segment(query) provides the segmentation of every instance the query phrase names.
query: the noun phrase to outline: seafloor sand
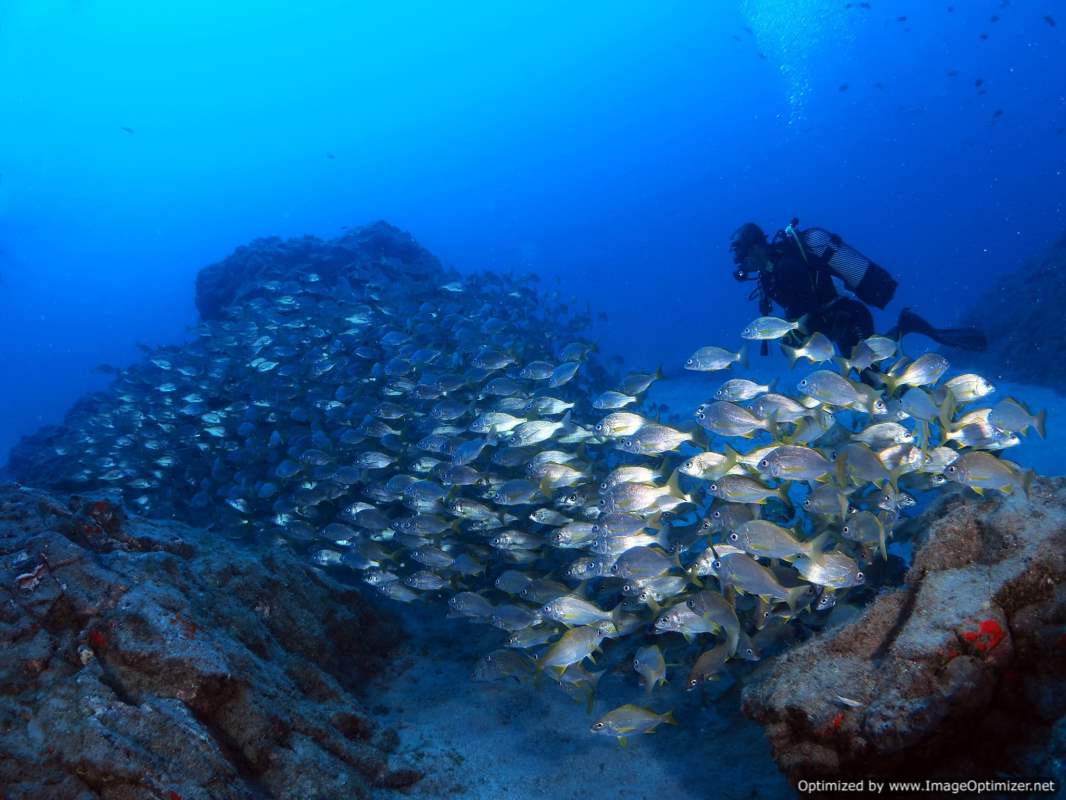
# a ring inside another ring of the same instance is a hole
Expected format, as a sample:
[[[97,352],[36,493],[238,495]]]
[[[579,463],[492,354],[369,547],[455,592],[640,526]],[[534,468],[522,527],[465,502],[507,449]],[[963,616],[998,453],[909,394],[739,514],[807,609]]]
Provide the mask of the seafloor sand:
[[[540,688],[510,680],[505,683],[477,683],[470,678],[477,659],[504,640],[501,633],[460,620],[444,620],[439,604],[411,610],[412,651],[402,657],[396,676],[376,699],[387,708],[382,722],[398,727],[399,751],[427,774],[409,793],[416,798],[579,800],[625,797],[629,800],[688,800],[793,797],[793,793],[773,762],[760,726],[740,716],[738,684],[732,680],[703,693],[688,694],[673,686],[659,688],[648,705],[661,712],[672,708],[680,725],[660,727],[654,735],[633,737],[624,749],[612,739],[593,735],[588,728],[598,715],[625,702],[644,703],[644,696],[629,663],[608,665],[591,716],[546,678]],[[668,668],[669,679],[676,685],[684,681],[688,667]]]

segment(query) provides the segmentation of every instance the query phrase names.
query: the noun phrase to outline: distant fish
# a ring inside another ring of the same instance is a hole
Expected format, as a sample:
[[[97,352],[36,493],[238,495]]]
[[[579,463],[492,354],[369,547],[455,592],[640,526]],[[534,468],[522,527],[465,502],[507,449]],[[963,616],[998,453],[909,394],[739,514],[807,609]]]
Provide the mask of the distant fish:
[[[838,87],[838,91],[843,92],[845,92],[849,89],[848,84],[842,84]]]
[[[761,51],[757,54],[760,59],[765,60],[767,59],[767,56]]]
[[[983,86],[984,82],[985,82],[983,78],[977,78],[974,83],[975,87],[979,88]]]
[[[982,40],[988,40],[990,35],[986,32],[982,32],[978,37]]]
[[[993,114],[993,119],[997,119],[1003,116],[1004,112],[1003,109],[997,109]]]
[[[1049,15],[1044,15],[1043,20],[1051,27],[1055,27],[1056,23],[1055,19]]]
[[[1060,127],[1056,129],[1056,134],[1058,135],[1062,135],[1066,132],[1066,128],[1062,127]]]
[[[736,34],[732,35],[733,40],[738,41],[736,42],[741,42],[742,40],[740,36]]]
[[[946,73],[948,77],[955,77],[959,74],[958,70],[952,69]]]
[[[954,13],[955,9],[954,10],[954,6],[948,6],[947,8],[947,12],[950,13]]]
[[[116,374],[120,371],[119,368],[107,363],[102,363],[93,368],[93,372],[108,374]]]
[[[747,26],[743,26],[743,30],[750,35],[754,36],[754,34],[751,28]],[[1052,20],[1052,24],[1054,24],[1053,22]]]
[[[875,88],[881,90],[885,90],[886,88],[885,84],[879,81],[878,81],[873,84]]]
[[[989,18],[989,22],[991,23],[995,23],[999,21],[1000,17],[998,15],[994,15]]]
[[[133,135],[135,132],[135,130],[129,127],[123,127],[125,126],[119,128],[121,129],[119,130],[129,135]]]
[[[896,21],[902,23],[907,21],[907,16],[899,16]]]
[[[335,155],[331,153],[326,153],[326,158],[331,160],[335,160]]]

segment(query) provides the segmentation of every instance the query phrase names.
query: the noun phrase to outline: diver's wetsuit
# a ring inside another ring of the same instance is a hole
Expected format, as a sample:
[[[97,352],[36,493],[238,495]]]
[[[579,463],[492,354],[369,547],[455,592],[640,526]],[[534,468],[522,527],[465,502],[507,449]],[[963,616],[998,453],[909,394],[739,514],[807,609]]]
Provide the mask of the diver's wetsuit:
[[[805,328],[809,331],[819,331],[835,342],[841,354],[850,354],[855,344],[874,334],[874,325],[871,313],[865,305],[857,300],[839,295],[833,281],[834,271],[824,256],[819,256],[807,248],[805,260],[797,243],[792,238],[778,238],[770,246],[769,258],[773,267],[763,274],[763,290],[768,298],[782,307],[787,318],[795,321],[806,315]]]

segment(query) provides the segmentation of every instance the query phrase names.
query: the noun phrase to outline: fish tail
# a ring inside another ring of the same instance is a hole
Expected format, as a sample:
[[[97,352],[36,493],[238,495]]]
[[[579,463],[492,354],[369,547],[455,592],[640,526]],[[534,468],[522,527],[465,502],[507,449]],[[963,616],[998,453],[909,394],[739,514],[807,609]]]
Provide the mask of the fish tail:
[[[660,717],[663,723],[672,725],[676,725],[678,724],[671,710],[666,712]]]
[[[1035,471],[1031,469],[1027,469],[1022,473],[1021,482],[1023,491],[1027,498],[1029,498],[1031,489],[1032,482],[1035,476]]]
[[[831,531],[828,529],[814,539],[808,542],[806,548],[807,550],[806,555],[812,559],[824,552],[831,537]]]
[[[743,368],[748,368],[748,358],[747,345],[742,345],[737,354],[737,358],[739,365]]]
[[[654,380],[658,381],[664,378],[663,365],[661,361],[654,373]]]
[[[1046,432],[1046,416],[1047,414],[1046,409],[1043,409],[1036,414],[1033,422],[1033,426],[1040,438],[1044,440]]]
[[[788,359],[789,363],[789,369],[793,369],[799,356],[798,352],[799,348],[792,347],[782,343],[781,348]]]
[[[787,590],[786,602],[789,607],[790,611],[795,614],[798,602],[808,595],[808,585],[800,585]]]
[[[830,360],[841,369],[842,374],[846,377],[852,369],[852,363],[848,360],[841,356],[835,356]]]
[[[675,469],[668,480],[667,485],[670,494],[674,497],[689,501],[689,497],[681,491],[679,481],[680,471],[679,469]]]

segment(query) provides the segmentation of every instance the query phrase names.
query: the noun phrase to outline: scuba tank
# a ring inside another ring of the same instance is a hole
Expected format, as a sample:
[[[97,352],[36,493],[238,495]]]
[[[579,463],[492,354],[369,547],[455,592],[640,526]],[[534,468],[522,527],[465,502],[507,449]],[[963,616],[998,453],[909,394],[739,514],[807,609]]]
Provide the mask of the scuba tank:
[[[802,231],[798,230],[799,219],[794,217],[786,227],[775,235],[775,242],[786,238],[794,243],[805,262],[810,264],[812,256],[828,268],[831,273],[842,280],[846,287],[864,303],[883,309],[893,298],[898,283],[888,271],[845,242],[840,236],[822,228],[810,228]]]

